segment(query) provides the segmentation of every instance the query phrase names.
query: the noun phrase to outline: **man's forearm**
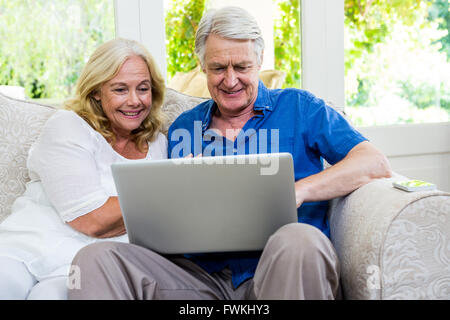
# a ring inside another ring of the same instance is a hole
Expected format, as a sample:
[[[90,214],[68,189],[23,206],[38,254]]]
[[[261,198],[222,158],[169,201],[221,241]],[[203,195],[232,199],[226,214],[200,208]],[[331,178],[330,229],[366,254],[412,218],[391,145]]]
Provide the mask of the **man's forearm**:
[[[388,162],[385,156],[368,142],[362,142],[353,148],[344,159],[332,166],[319,173],[297,181],[295,184],[297,205],[299,207],[303,202],[307,202],[327,200],[346,195],[351,192],[373,180],[379,178],[391,177],[391,170]]]

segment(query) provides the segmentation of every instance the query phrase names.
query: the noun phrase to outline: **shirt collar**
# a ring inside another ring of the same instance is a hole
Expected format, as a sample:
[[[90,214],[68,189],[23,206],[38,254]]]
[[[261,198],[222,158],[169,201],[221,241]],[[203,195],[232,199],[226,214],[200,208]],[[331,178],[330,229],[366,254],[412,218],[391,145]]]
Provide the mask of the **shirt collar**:
[[[270,99],[269,90],[266,88],[261,80],[259,80],[258,87],[258,94],[254,104],[254,111],[261,111],[265,114],[265,111],[272,111],[273,107]],[[207,102],[206,106],[206,111],[204,114],[202,121],[202,131],[205,132],[208,128],[212,119],[212,117],[217,107],[217,105],[213,99],[211,99]]]
[[[257,111],[261,111],[265,110],[272,111],[273,109],[269,94],[269,90],[266,88],[261,80],[259,80],[258,89],[258,95],[256,100],[254,104],[254,110]]]
[[[212,119],[212,116],[215,111],[215,110],[217,107],[215,101],[212,99],[211,99],[207,101],[205,108],[206,108],[206,112],[204,114],[202,121],[202,132],[204,133],[207,129],[209,126]]]

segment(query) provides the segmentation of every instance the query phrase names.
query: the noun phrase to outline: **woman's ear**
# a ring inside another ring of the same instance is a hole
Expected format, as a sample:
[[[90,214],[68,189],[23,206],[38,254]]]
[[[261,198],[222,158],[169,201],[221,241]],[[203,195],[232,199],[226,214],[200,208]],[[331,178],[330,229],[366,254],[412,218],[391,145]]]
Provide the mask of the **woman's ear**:
[[[98,102],[100,102],[101,101],[100,90],[96,90],[91,94],[94,99]]]

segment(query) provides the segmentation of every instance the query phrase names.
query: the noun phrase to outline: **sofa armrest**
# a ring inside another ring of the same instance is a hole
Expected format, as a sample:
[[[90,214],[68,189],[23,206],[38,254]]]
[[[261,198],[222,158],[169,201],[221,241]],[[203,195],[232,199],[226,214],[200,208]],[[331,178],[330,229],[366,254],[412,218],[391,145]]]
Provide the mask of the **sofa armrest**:
[[[393,178],[376,180],[362,187],[345,197],[334,199],[331,203],[329,215],[330,219],[331,237],[341,263],[341,279],[345,299],[450,299],[450,194],[439,191],[413,192],[409,193],[392,187],[392,182],[405,178],[394,174]]]

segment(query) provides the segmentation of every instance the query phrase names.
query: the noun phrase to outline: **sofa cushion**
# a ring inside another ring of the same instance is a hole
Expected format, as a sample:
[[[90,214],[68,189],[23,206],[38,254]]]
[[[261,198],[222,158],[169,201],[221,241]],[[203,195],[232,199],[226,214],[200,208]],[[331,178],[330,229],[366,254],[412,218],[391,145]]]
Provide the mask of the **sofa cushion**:
[[[162,108],[167,118],[163,131],[167,135],[167,131],[171,123],[182,113],[193,108],[199,104],[209,99],[201,98],[181,93],[171,88],[167,88],[166,91],[164,103]]]
[[[276,70],[264,70],[260,72],[259,76],[261,80],[268,89],[275,89],[282,88],[283,85],[285,81],[286,75],[286,73],[282,71]]]
[[[200,65],[194,69],[188,72],[177,72],[173,77],[168,84],[168,87],[188,95],[199,97],[204,97],[209,98],[210,94],[207,87],[207,82],[206,75],[202,72]]]
[[[11,206],[15,199],[25,191],[25,185],[29,180],[28,171],[26,165],[28,150],[39,134],[45,122],[56,109],[51,107],[20,100],[13,99],[0,94],[0,222],[4,220],[10,213]]]

